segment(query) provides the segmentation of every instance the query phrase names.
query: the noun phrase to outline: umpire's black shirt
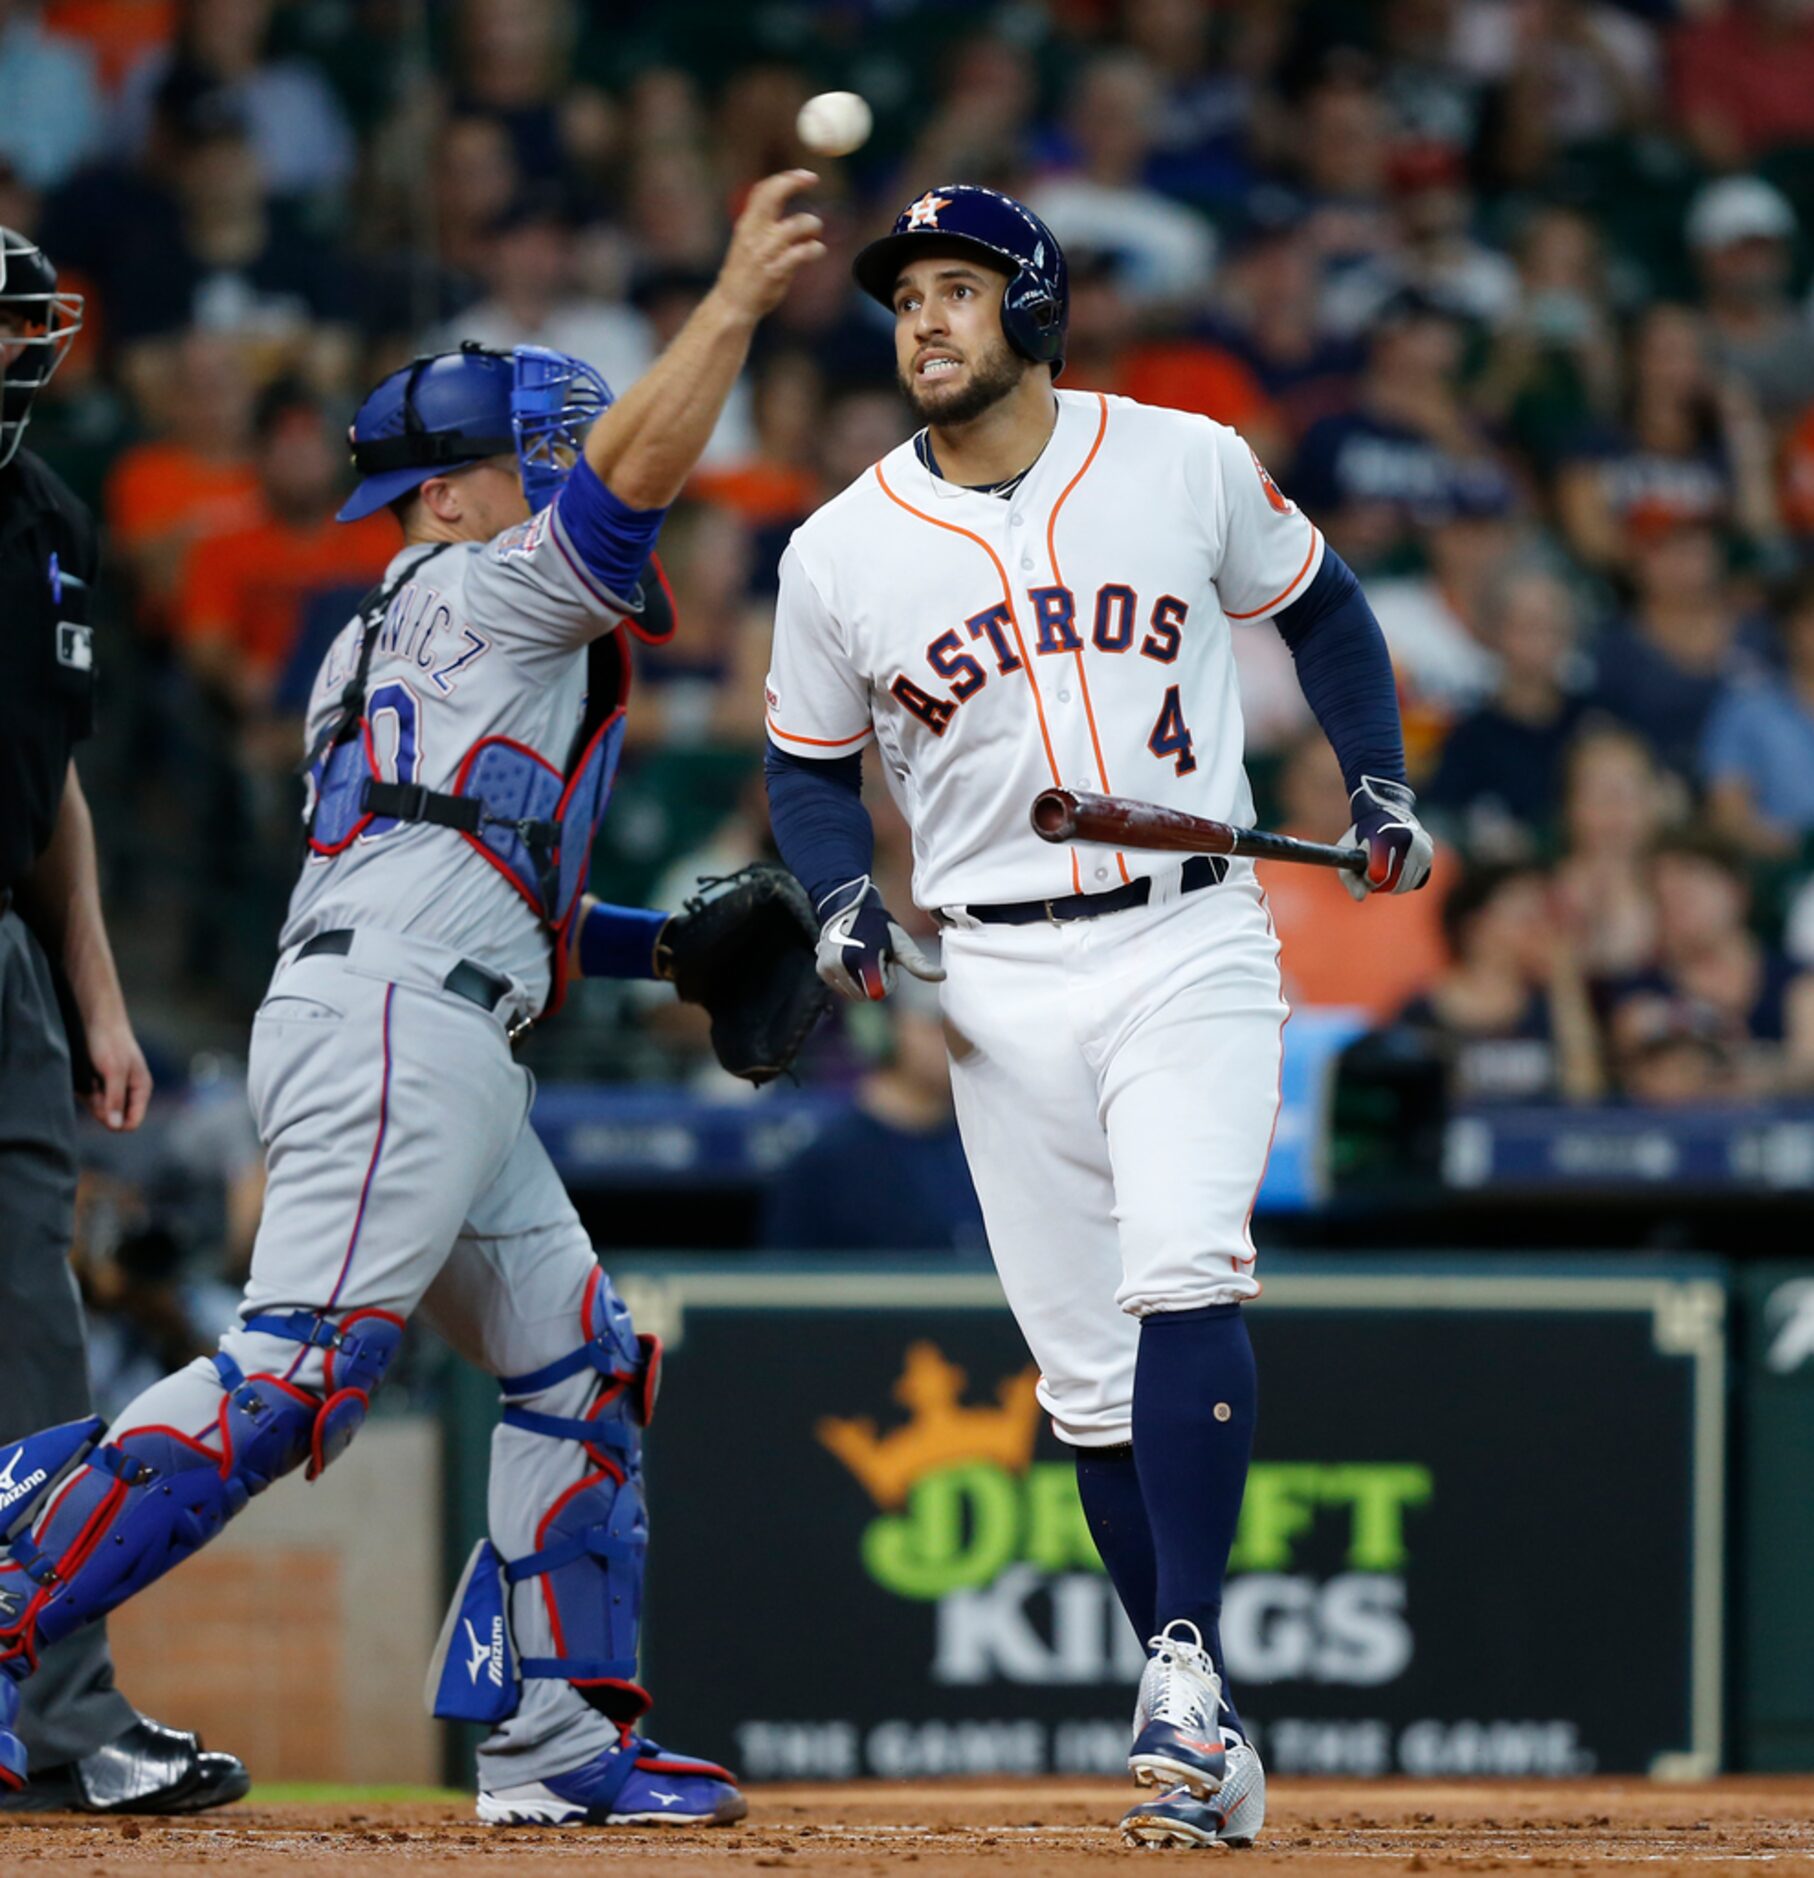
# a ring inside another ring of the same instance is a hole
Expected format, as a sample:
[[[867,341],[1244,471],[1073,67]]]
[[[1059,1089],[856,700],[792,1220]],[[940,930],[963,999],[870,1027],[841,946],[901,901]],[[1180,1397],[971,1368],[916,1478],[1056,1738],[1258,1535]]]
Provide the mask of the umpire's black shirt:
[[[94,673],[89,608],[97,554],[94,522],[82,504],[38,457],[22,449],[0,474],[0,893],[17,885],[49,843],[57,822],[72,748],[92,730]]]

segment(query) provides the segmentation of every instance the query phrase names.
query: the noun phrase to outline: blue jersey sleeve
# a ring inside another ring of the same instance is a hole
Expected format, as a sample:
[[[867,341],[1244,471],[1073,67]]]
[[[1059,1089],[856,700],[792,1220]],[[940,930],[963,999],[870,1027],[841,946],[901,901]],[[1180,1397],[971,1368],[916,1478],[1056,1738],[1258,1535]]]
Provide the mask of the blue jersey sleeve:
[[[594,577],[611,593],[633,595],[665,517],[666,508],[639,510],[624,504],[594,472],[589,462],[581,454],[556,499],[561,525],[574,550]]]

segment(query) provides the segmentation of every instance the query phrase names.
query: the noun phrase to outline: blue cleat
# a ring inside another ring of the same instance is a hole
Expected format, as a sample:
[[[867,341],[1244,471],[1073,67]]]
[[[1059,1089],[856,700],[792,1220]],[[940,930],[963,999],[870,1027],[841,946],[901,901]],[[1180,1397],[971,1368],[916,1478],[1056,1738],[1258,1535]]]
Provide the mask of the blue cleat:
[[[1226,1753],[1219,1722],[1223,1701],[1220,1681],[1196,1625],[1177,1619],[1148,1645],[1152,1652],[1142,1676],[1136,1715],[1136,1733],[1127,1764],[1138,1785],[1166,1788],[1184,1787],[1199,1800],[1215,1796],[1224,1778]]]
[[[1166,1846],[1204,1847],[1216,1845],[1224,1818],[1215,1800],[1199,1799],[1186,1788],[1179,1787],[1136,1805],[1124,1816],[1121,1826],[1123,1841],[1132,1846]]]
[[[572,1772],[520,1786],[478,1793],[478,1819],[491,1825],[728,1825],[744,1818],[749,1806],[726,1769],[696,1758],[669,1753],[641,1736],[627,1734],[622,1742]]]
[[[1258,1753],[1248,1742],[1235,1736],[1227,1740],[1225,1777],[1216,1796],[1203,1799],[1182,1786],[1133,1807],[1122,1821],[1123,1838],[1129,1845],[1202,1847],[1219,1844],[1233,1848],[1249,1847],[1263,1824],[1265,1812],[1265,1777]]]

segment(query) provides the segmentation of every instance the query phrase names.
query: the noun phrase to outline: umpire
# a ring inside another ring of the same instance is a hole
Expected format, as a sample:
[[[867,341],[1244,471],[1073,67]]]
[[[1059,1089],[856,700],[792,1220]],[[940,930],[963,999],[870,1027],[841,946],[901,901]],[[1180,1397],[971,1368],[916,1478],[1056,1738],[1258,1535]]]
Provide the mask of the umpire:
[[[74,1225],[76,1086],[97,1118],[113,1129],[136,1129],[150,1097],[150,1075],[131,1028],[101,914],[92,825],[71,752],[92,727],[94,666],[88,606],[96,559],[94,523],[80,503],[38,458],[19,449],[35,394],[48,382],[82,325],[82,296],[57,292],[55,270],[33,242],[0,226],[0,1431],[24,1433],[91,1414],[79,1299],[68,1260]],[[117,1690],[104,1628],[95,1624],[52,1647],[27,1687],[21,1729],[29,1749],[33,1783],[23,1794],[0,1794],[0,1808],[73,1808],[94,1812],[192,1812],[243,1796],[250,1782],[241,1762],[140,1716]],[[0,1530],[13,1489],[5,1444],[0,1444]]]

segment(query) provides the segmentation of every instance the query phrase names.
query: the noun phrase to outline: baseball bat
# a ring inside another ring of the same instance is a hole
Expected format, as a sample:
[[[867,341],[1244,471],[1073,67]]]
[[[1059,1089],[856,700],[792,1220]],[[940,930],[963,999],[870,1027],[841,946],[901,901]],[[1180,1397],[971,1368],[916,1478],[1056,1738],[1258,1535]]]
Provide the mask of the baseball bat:
[[[1030,817],[1035,832],[1048,842],[1078,841],[1113,846],[1284,861],[1363,873],[1369,863],[1366,849],[1310,841],[1279,834],[1240,828],[1155,804],[1052,787],[1037,795]]]

